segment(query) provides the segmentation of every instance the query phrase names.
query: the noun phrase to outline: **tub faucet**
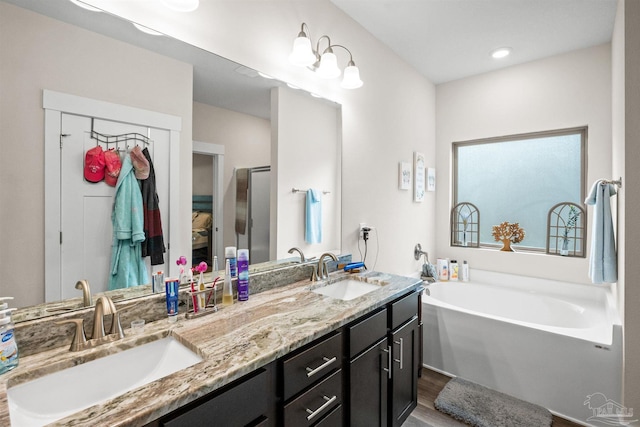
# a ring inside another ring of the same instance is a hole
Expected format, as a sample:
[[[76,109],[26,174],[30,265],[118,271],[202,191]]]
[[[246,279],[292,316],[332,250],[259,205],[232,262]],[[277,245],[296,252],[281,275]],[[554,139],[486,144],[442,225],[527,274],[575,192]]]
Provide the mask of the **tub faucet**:
[[[300,256],[301,260],[300,261],[301,263],[305,261],[306,261],[305,257],[302,251],[302,250],[297,247],[292,247],[292,248],[288,250],[289,255],[290,254],[293,254],[294,252],[298,252]]]
[[[328,269],[326,264],[323,259],[326,257],[330,257],[334,261],[338,262],[338,258],[332,253],[328,252],[322,254],[319,258],[316,268],[313,270],[312,274],[311,281],[316,281],[328,278]]]
[[[83,296],[83,305],[84,307],[88,307],[92,305],[92,299],[90,287],[88,280],[82,279],[84,280],[80,280],[76,283],[75,288],[79,290],[82,290]]]
[[[75,328],[70,351],[77,351],[95,347],[105,343],[112,342],[121,339],[125,336],[120,323],[119,314],[112,300],[106,296],[100,296],[96,301],[94,310],[93,331],[91,339],[87,340],[84,328],[84,319],[69,319],[55,323],[60,324],[72,323],[75,324]],[[104,323],[104,315],[111,315],[111,323],[109,332],[105,334]]]

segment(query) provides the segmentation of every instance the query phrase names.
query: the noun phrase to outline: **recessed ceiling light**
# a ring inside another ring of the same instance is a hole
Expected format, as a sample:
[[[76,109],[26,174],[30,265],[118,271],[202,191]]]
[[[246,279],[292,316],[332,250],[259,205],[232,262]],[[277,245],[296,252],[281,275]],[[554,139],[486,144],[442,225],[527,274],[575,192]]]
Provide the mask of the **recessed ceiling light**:
[[[287,86],[295,90],[300,90],[300,88],[299,87],[289,83],[287,83]]]
[[[80,7],[90,11],[97,12],[102,12],[102,10],[89,5],[80,1],[76,0],[70,0],[71,2]]]
[[[258,70],[258,74],[262,77],[266,79],[273,79],[275,78],[267,74],[263,73],[259,71]]]
[[[507,56],[511,53],[511,48],[507,47],[502,47],[504,48],[499,48],[492,51],[491,55],[494,59],[498,59],[503,58]]]

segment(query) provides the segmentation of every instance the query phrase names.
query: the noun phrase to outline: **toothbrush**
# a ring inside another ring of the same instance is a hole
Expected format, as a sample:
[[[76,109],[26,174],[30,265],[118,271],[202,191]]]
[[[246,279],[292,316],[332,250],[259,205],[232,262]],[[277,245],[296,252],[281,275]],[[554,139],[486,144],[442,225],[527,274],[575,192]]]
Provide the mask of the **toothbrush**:
[[[208,266],[206,262],[203,261],[194,269],[200,273],[198,287],[200,292],[205,290],[204,280],[203,277],[203,273],[207,270]],[[201,293],[198,297],[200,308],[204,310],[206,307],[206,300],[205,295]]]
[[[195,284],[193,280],[193,279],[190,280],[190,284],[192,295],[192,300],[194,309],[194,313],[198,313],[199,309],[199,303],[198,298],[195,293],[196,291]]]

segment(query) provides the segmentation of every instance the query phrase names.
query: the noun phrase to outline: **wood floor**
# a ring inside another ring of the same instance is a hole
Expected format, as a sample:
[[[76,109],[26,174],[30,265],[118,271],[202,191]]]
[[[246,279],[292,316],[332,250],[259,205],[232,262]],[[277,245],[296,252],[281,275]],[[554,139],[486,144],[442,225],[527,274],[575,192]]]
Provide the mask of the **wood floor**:
[[[449,380],[449,377],[434,371],[424,368],[422,371],[422,376],[418,382],[418,406],[412,413],[410,419],[416,422],[406,422],[407,426],[415,426],[417,422],[421,422],[433,427],[455,427],[466,426],[466,424],[462,423],[447,415],[446,415],[435,409],[434,402],[439,393]],[[559,417],[553,416],[553,420],[552,427],[580,427],[582,426]]]

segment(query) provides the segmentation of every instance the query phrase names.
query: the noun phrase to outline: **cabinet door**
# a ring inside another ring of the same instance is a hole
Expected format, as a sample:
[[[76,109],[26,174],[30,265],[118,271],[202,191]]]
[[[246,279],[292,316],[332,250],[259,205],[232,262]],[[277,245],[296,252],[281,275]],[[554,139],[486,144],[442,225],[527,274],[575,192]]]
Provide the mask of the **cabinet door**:
[[[356,358],[350,362],[350,385],[349,389],[350,419],[349,426],[354,427],[387,427],[387,402],[389,370],[390,352],[386,339],[382,339]]]
[[[392,350],[391,406],[390,415],[390,426],[401,426],[411,412],[417,405],[417,391],[418,369],[419,347],[419,328],[418,318],[414,317],[410,322],[391,332],[390,343]]]

